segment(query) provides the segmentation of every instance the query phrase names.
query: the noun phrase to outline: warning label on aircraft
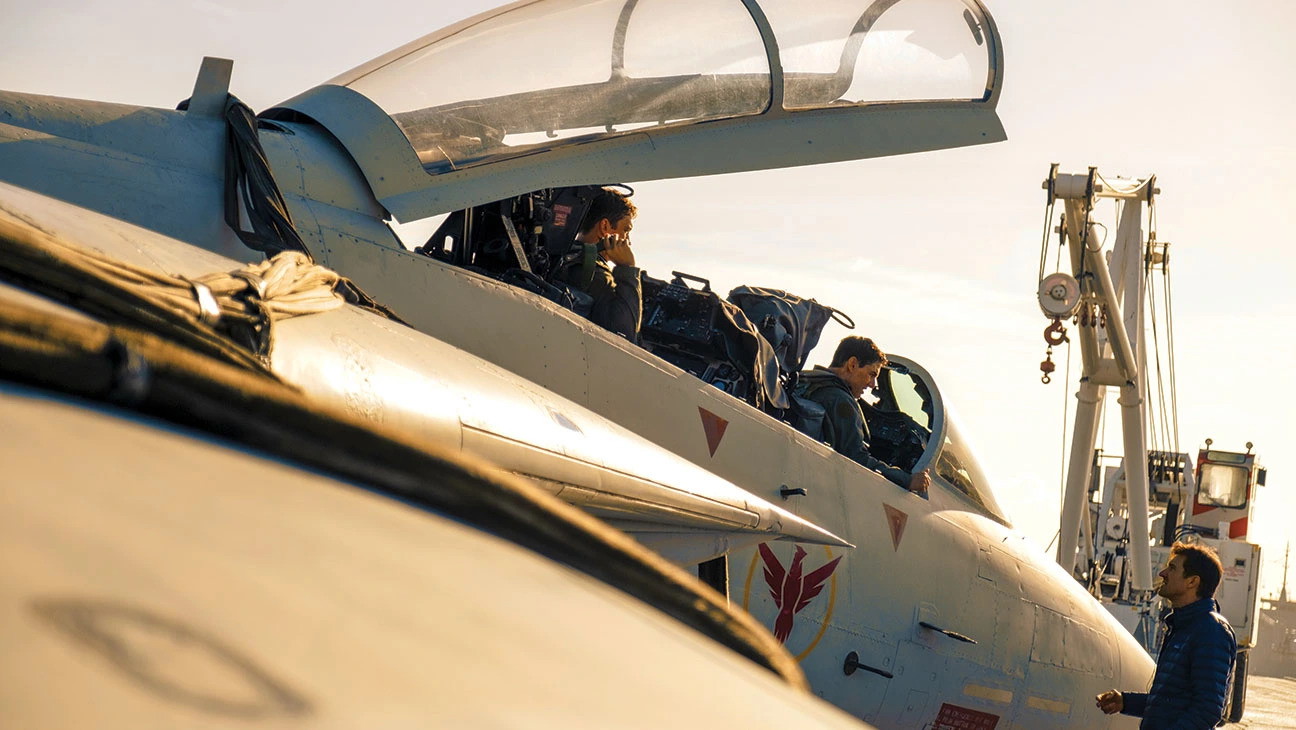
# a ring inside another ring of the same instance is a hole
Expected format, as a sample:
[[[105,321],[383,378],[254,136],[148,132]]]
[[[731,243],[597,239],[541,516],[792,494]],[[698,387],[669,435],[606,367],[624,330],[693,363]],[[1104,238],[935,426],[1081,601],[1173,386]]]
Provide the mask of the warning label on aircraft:
[[[954,705],[944,702],[933,725],[933,730],[995,730],[999,717],[995,715]]]

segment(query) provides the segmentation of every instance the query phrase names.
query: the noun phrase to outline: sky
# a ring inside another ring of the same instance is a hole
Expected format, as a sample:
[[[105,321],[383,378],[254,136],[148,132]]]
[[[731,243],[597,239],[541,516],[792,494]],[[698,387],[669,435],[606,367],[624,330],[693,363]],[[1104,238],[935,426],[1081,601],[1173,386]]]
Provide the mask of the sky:
[[[1223,5],[1212,0],[985,0],[1003,39],[1006,71],[998,110],[1009,139],[995,145],[793,169],[636,184],[635,245],[640,264],[659,279],[676,269],[708,278],[721,293],[741,283],[787,290],[844,310],[887,351],[916,359],[932,373],[1016,525],[1044,547],[1057,531],[1061,478],[1074,401],[1078,346],[1067,384],[1067,348],[1054,349],[1057,375],[1049,386],[1039,382],[1046,321],[1034,301],[1046,197],[1040,187],[1052,161],[1077,174],[1094,164],[1106,176],[1158,176],[1157,239],[1171,241],[1180,449],[1194,454],[1207,437],[1219,448],[1242,451],[1250,440],[1271,477],[1259,495],[1251,536],[1266,550],[1262,595],[1276,594],[1296,499],[1289,475],[1296,474],[1296,428],[1288,414],[1296,407],[1289,367],[1296,357],[1292,286],[1296,143],[1289,132],[1296,113],[1296,51],[1285,33],[1296,24],[1296,2],[1245,0]],[[330,4],[297,0],[133,0],[123,3],[62,0],[28,3],[7,0],[0,32],[0,89],[170,108],[189,95],[202,55],[235,59],[231,92],[260,111],[408,41],[495,5],[489,0],[391,0]],[[844,330],[830,323],[811,362],[826,362]],[[1109,448],[1119,450],[1119,422],[1111,419],[1105,429]]]

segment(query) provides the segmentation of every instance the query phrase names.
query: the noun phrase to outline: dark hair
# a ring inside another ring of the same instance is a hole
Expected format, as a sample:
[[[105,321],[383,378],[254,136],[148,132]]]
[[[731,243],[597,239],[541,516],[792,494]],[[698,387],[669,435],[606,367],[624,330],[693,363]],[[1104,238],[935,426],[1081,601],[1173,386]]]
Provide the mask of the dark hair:
[[[1207,546],[1199,544],[1188,544],[1177,542],[1171,548],[1171,556],[1183,556],[1183,570],[1185,577],[1194,576],[1199,577],[1200,581],[1198,592],[1198,599],[1213,597],[1222,577],[1222,564],[1215,550]]]
[[[855,357],[861,367],[876,363],[887,364],[887,357],[871,339],[858,336],[849,336],[841,340],[834,354],[830,367],[843,367],[851,357]]]
[[[612,189],[604,188],[594,197],[581,225],[580,233],[586,233],[593,229],[601,219],[607,219],[611,224],[615,225],[624,218],[629,217],[633,218],[637,213],[637,209],[625,194]]]

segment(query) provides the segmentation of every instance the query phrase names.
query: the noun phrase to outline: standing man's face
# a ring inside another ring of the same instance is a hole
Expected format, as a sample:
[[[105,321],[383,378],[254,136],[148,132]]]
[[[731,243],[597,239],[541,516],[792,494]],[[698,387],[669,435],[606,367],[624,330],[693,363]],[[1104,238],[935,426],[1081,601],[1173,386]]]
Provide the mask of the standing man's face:
[[[1184,556],[1176,555],[1171,558],[1166,567],[1158,574],[1162,581],[1161,585],[1158,589],[1158,595],[1169,599],[1175,607],[1182,606],[1197,600],[1197,587],[1201,580],[1196,576],[1185,576],[1184,571]]]

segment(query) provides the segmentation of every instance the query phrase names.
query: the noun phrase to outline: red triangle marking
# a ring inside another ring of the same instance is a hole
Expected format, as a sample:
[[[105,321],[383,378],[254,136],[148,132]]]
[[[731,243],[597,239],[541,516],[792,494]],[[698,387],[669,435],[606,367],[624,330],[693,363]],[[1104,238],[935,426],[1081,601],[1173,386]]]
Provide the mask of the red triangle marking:
[[[885,512],[893,543],[893,549],[897,551],[902,538],[907,521],[907,514],[896,508],[884,503],[883,505]]]
[[[703,408],[699,407],[700,415],[705,433],[710,454],[713,457],[724,435],[726,429],[729,422],[715,414]]]

